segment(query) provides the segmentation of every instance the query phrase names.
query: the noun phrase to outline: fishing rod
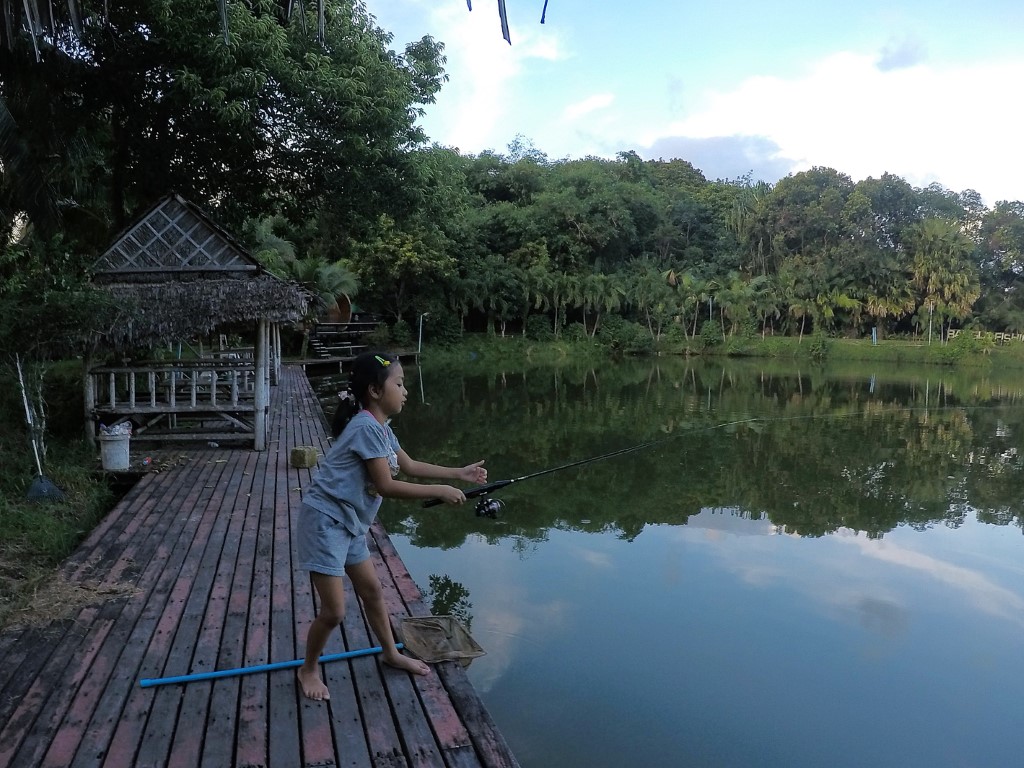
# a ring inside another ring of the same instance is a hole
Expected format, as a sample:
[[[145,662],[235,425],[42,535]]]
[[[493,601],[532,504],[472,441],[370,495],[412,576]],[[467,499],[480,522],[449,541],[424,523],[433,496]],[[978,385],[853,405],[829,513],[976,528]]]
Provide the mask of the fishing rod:
[[[578,466],[611,458],[615,456],[649,447],[661,441],[650,441],[596,456],[572,462],[514,478],[496,481],[465,490],[465,495],[467,499],[483,496],[512,484]],[[476,511],[477,516],[484,516],[495,517],[502,505],[501,501],[484,498],[478,503]],[[444,503],[439,499],[428,499],[423,503],[423,507],[431,507]]]
[[[666,438],[646,442],[539,471],[518,477],[496,481],[468,489],[464,492],[467,499],[482,497],[476,506],[475,512],[477,516],[496,517],[504,505],[502,501],[488,498],[489,494],[513,484],[567,469],[609,459],[616,456],[652,447],[676,438],[681,435],[674,435]],[[757,417],[715,425],[706,429],[716,429],[743,423],[758,421]],[[431,507],[442,504],[442,500],[434,498],[423,502],[423,507]]]

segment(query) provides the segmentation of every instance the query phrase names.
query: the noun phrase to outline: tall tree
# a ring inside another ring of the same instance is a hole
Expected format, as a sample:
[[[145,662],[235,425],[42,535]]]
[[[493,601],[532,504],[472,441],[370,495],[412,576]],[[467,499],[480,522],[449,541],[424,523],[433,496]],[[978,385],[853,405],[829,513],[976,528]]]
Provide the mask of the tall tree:
[[[933,315],[938,312],[941,321],[947,317],[950,321],[966,317],[980,293],[979,281],[976,269],[969,259],[974,245],[956,223],[944,219],[927,218],[912,230],[910,247],[914,259],[913,264],[914,283],[920,292],[921,304],[928,314],[929,332],[929,344],[931,340]]]
[[[82,0],[82,31],[79,37],[43,36],[39,63],[26,34],[16,38],[13,46],[0,52],[0,94],[19,130],[19,143],[0,141],[0,152],[21,145],[36,158],[58,146],[48,181],[66,208],[89,207],[91,217],[110,225],[101,227],[100,244],[133,213],[172,189],[210,208],[227,227],[238,226],[247,218],[281,211],[294,220],[308,219],[311,210],[321,211],[320,221],[339,241],[372,227],[381,211],[400,219],[415,205],[409,168],[416,160],[406,151],[425,139],[414,120],[443,82],[441,46],[428,37],[408,46],[401,56],[389,50],[390,36],[376,27],[363,6],[346,0],[324,0],[324,35],[310,35],[306,16],[283,17],[280,4],[267,0],[226,4],[228,41],[214,31],[221,27],[220,8],[208,0]],[[82,142],[88,147],[77,163],[67,163],[68,148]],[[30,211],[31,198],[9,203],[8,209]],[[85,191],[72,195],[77,177],[86,179]],[[6,191],[14,185],[5,175]]]

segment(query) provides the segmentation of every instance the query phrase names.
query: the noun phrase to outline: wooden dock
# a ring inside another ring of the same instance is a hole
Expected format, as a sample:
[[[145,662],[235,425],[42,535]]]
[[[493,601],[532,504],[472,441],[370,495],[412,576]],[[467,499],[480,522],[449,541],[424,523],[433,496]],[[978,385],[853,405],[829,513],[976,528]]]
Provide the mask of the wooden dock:
[[[269,450],[187,450],[175,467],[145,474],[61,568],[63,579],[96,590],[96,602],[44,626],[0,632],[0,766],[105,766],[115,768],[162,766],[238,768],[449,766],[455,767],[519,765],[459,664],[436,664],[425,679],[394,670],[373,655],[335,662],[323,666],[333,699],[311,703],[299,693],[293,669],[148,688],[139,687],[140,680],[300,659],[306,629],[316,610],[308,577],[292,568],[294,515],[311,471],[288,467],[289,450],[298,444],[327,448],[324,420],[303,370],[287,366],[271,396]],[[376,524],[371,534],[371,551],[394,619],[430,612],[386,533]],[[350,586],[346,618],[325,654],[376,646]],[[104,590],[114,587],[129,595],[103,598]]]

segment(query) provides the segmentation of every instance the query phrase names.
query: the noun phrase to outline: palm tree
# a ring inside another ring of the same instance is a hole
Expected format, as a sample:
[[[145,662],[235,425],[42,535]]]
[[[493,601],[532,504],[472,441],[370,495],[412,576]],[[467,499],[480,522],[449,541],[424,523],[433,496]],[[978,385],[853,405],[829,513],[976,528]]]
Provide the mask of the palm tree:
[[[720,285],[718,281],[712,278],[707,280],[701,280],[695,279],[693,283],[693,289],[695,297],[695,304],[693,326],[693,335],[696,337],[699,318],[703,308],[704,302],[707,302],[708,314],[708,320],[713,319],[713,305],[716,293],[720,290]]]
[[[564,272],[545,272],[541,277],[536,287],[535,302],[535,309],[554,310],[553,331],[555,338],[559,338],[563,316],[572,296],[578,293],[576,286],[577,279],[575,275],[571,275]]]
[[[912,269],[914,286],[921,292],[921,305],[929,311],[929,345],[932,337],[932,317],[937,310],[942,318],[959,319],[967,315],[980,294],[980,282],[976,268],[968,258],[973,248],[973,243],[962,231],[956,222],[935,218],[928,218],[913,227],[908,243],[914,260]]]
[[[836,310],[843,310],[852,311],[857,318],[863,306],[858,299],[845,293],[838,288],[832,287],[826,291],[820,292],[814,297],[815,318],[821,320],[823,326],[827,325],[829,329],[834,329]]]
[[[808,297],[792,297],[789,302],[788,314],[794,318],[800,320],[800,329],[798,343],[802,343],[802,338],[804,334],[807,315],[813,316],[816,308],[815,299]]]
[[[754,310],[760,322],[762,333],[762,339],[764,339],[769,325],[769,319],[778,319],[781,314],[780,305],[781,299],[778,281],[774,277],[767,280],[755,289],[753,298],[754,304]],[[771,330],[774,336],[774,325]]]
[[[870,293],[865,297],[864,308],[868,315],[874,318],[882,333],[884,334],[886,318],[892,318],[898,320],[913,311],[916,302],[908,282],[901,285],[889,285],[884,293]]]
[[[700,302],[701,283],[690,272],[679,272],[673,268],[662,274],[668,284],[675,289],[678,296],[678,307],[680,316],[682,320],[682,326],[685,338],[691,338],[688,329],[688,323],[685,318],[687,311],[691,305],[699,306]]]
[[[772,240],[769,216],[769,204],[772,187],[764,181],[742,189],[727,217],[727,225],[745,252],[745,268],[762,275],[767,275],[773,271],[772,254]]]
[[[323,313],[337,307],[337,300],[342,296],[352,296],[358,291],[358,284],[355,276],[338,263],[331,263],[319,258],[297,259],[289,264],[290,277],[307,290],[311,297],[306,314],[303,318],[303,338],[300,356],[305,359],[307,350],[310,330]]]
[[[593,338],[598,330],[602,313],[612,312],[620,308],[625,292],[617,275],[611,275],[603,273],[594,273],[584,277],[580,282],[581,294],[581,302],[584,313],[584,327],[586,331],[586,312],[593,312],[595,316],[592,327],[589,331],[589,335]]]
[[[628,287],[625,293],[627,303],[638,310],[643,316],[652,338],[656,339],[660,338],[662,328],[674,303],[674,292],[665,280],[662,272],[654,266],[647,256],[633,259],[627,266],[624,276]]]
[[[729,335],[734,335],[737,329],[743,324],[744,320],[749,319],[755,307],[757,295],[765,290],[769,280],[763,274],[746,281],[739,273],[731,272],[728,277],[728,283],[719,293],[719,305],[722,318],[722,330],[724,336],[725,332],[724,318],[728,317],[730,321]]]
[[[291,263],[295,261],[296,256],[294,244],[276,233],[275,228],[285,225],[284,217],[276,215],[257,219],[249,219],[243,225],[243,234],[253,254],[267,269],[281,277],[291,277]]]

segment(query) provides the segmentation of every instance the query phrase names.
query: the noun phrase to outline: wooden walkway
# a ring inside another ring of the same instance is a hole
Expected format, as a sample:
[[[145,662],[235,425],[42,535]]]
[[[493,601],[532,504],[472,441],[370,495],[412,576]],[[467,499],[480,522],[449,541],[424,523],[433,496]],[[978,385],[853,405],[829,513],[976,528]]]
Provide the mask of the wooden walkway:
[[[310,481],[310,471],[288,467],[290,448],[304,444],[327,448],[324,420],[308,381],[300,369],[288,367],[272,394],[268,451],[208,450],[189,452],[182,466],[144,476],[63,566],[63,575],[73,584],[130,585],[135,594],[89,606],[46,627],[0,632],[0,766],[108,766],[255,767],[330,766],[517,766],[517,762],[461,668],[451,661],[433,666],[434,674],[421,679],[385,666],[374,655],[323,665],[332,698],[329,702],[308,702],[298,690],[293,669],[142,689],[138,680],[298,659],[315,608],[308,577],[293,570],[292,526],[302,487]],[[430,613],[386,533],[375,525],[370,546],[394,618]],[[376,645],[350,587],[345,622],[324,652],[329,654]]]

